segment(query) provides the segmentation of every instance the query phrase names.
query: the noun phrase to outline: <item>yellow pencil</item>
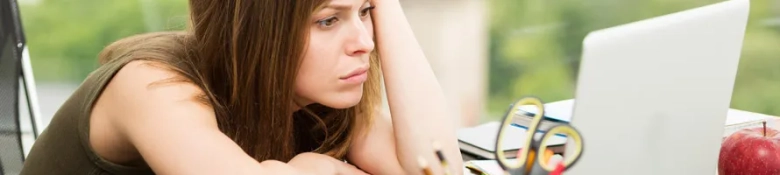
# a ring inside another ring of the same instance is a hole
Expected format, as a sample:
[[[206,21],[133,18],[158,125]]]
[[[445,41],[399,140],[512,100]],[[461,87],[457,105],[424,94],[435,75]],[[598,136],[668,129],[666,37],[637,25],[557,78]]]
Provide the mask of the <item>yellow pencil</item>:
[[[433,144],[433,148],[435,149],[437,157],[439,160],[444,170],[445,175],[449,175],[450,173],[448,166],[448,163],[445,158],[443,152],[441,151],[442,147],[438,142],[434,141]]]
[[[420,156],[418,158],[418,162],[419,166],[423,169],[423,174],[426,175],[432,175],[432,172],[427,162],[426,162],[424,157]]]

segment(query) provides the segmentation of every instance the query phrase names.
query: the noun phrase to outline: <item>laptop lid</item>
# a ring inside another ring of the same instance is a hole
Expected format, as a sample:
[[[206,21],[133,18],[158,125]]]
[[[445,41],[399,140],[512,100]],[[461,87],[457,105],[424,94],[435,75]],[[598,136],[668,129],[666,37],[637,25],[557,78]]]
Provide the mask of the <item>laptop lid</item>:
[[[574,175],[590,175],[595,174],[670,175],[709,174],[716,173],[718,156],[727,112],[729,108],[749,12],[749,0],[729,0],[723,2],[593,32],[585,38],[576,92],[576,102],[571,123],[584,137],[584,151],[580,160],[565,174]]]

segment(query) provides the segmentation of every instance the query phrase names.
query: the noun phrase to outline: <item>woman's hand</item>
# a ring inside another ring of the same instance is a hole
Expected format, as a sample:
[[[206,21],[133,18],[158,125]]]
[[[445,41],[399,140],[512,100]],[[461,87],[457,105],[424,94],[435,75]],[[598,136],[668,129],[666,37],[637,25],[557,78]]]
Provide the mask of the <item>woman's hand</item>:
[[[298,155],[288,162],[289,165],[294,167],[304,173],[312,175],[366,175],[368,174],[352,165],[329,156],[321,154],[313,153],[303,153]]]

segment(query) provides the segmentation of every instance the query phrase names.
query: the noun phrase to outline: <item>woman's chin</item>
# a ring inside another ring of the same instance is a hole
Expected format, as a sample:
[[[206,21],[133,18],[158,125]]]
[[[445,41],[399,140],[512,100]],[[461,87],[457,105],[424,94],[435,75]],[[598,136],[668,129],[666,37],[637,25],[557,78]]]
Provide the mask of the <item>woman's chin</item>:
[[[362,90],[360,93],[356,93],[352,92],[343,94],[339,94],[337,98],[331,98],[325,102],[321,102],[320,104],[336,109],[344,109],[349,108],[355,106],[361,101],[362,97]]]
[[[324,105],[331,108],[338,109],[344,109],[352,107],[357,105],[358,104],[357,102],[353,103],[340,102],[338,103],[326,104],[322,104]]]

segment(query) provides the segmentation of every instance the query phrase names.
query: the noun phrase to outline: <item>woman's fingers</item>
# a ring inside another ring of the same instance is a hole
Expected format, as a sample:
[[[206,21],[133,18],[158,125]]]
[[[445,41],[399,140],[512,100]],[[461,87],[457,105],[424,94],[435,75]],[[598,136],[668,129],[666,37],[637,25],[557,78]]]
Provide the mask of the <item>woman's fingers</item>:
[[[339,169],[339,175],[367,175],[369,174],[361,170],[355,166],[351,164],[343,162],[338,163],[340,164],[339,167],[336,168]]]
[[[304,172],[313,174],[332,175],[338,175],[339,173],[338,167],[339,168],[338,164],[334,163],[335,162],[333,158],[326,155],[319,154],[315,153],[302,153],[297,155],[291,160],[287,163],[293,166]]]
[[[313,153],[302,153],[294,157],[289,163],[305,172],[309,173],[313,173],[327,175],[368,175],[367,173],[361,170],[355,166],[351,164],[345,162],[323,154]]]

